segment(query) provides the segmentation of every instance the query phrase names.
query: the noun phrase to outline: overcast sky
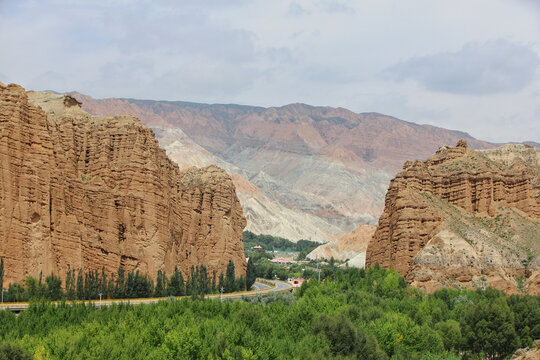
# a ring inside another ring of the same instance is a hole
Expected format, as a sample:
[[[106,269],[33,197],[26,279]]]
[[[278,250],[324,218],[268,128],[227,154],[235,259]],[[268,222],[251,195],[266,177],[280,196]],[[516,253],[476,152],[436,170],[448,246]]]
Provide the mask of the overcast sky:
[[[409,121],[465,131],[478,138],[498,142],[530,140],[540,142],[540,0],[397,0],[357,1],[183,0],[173,1],[97,0],[87,1],[65,0],[0,0],[0,81],[17,83],[34,90],[78,91],[98,98],[113,97],[276,106],[299,102],[315,105],[341,106],[357,112],[379,112]]]

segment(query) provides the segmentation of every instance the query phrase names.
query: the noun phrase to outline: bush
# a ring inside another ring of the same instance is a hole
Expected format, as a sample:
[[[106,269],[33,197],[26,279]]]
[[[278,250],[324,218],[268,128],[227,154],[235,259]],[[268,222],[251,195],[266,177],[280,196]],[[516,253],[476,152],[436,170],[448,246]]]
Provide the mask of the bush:
[[[31,354],[27,353],[24,349],[18,346],[8,343],[2,343],[0,346],[0,360],[32,360]]]
[[[314,321],[313,332],[316,335],[322,334],[328,339],[332,353],[336,356],[341,356],[356,355],[356,359],[385,359],[386,355],[378,349],[377,342],[373,336],[367,334],[363,331],[359,330],[342,314],[335,317],[330,317],[324,314]]]

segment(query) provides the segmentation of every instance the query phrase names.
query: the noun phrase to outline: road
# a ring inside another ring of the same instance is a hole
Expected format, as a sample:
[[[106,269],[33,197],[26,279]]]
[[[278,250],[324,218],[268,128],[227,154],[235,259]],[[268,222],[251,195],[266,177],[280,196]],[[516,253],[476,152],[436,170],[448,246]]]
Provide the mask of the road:
[[[256,296],[258,295],[265,296],[269,293],[274,292],[278,292],[291,291],[293,287],[290,283],[278,280],[272,280],[258,279],[254,285],[255,290],[231,293],[224,294],[210,295],[206,296],[206,298],[214,299],[222,297],[232,299],[237,299],[243,296]],[[110,306],[113,304],[128,303],[134,305],[156,303],[167,299],[167,297],[162,298],[129,299],[116,299],[112,300],[108,299],[103,300],[79,301],[73,301],[73,303],[94,303],[97,307],[106,306]],[[0,305],[0,310],[8,309],[14,312],[19,312],[27,309],[30,305],[26,302],[21,302],[17,303],[4,303]],[[180,297],[176,297],[176,299],[188,298],[190,296],[182,296]]]

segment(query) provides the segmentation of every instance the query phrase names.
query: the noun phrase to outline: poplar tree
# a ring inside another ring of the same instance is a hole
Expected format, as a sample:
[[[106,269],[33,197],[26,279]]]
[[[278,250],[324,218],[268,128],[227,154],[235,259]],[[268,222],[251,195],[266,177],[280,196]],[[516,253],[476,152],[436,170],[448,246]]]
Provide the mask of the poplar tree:
[[[249,291],[255,282],[256,278],[256,272],[255,265],[253,262],[252,258],[250,257],[247,264],[246,279],[246,289]]]
[[[76,290],[77,299],[79,300],[83,300],[85,299],[84,288],[84,281],[83,276],[82,269],[79,269],[77,277]]]
[[[183,275],[182,274],[179,270],[177,266],[175,266],[174,272],[170,279],[170,280],[167,287],[167,295],[172,296],[181,296],[185,294],[184,283]]]
[[[0,257],[0,292],[2,288],[3,290],[3,286],[4,268],[4,262],[3,257]]]
[[[236,290],[235,277],[235,266],[233,261],[229,259],[229,262],[227,266],[225,282],[225,292],[233,292]]]

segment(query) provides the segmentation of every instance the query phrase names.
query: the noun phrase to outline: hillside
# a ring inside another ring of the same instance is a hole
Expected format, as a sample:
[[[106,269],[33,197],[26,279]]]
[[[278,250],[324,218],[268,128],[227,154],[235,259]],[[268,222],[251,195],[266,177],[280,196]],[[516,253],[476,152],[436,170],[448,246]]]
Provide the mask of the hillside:
[[[378,263],[385,267],[393,267],[411,283],[431,290],[447,286],[474,288],[492,286],[510,293],[521,291],[536,293],[540,290],[540,242],[538,236],[540,232],[540,151],[525,145],[507,145],[494,149],[482,151],[472,151],[463,140],[454,147],[443,147],[431,158],[423,162],[406,162],[402,170],[390,184],[386,197],[385,209],[379,221],[377,229],[367,249],[366,267]]]

